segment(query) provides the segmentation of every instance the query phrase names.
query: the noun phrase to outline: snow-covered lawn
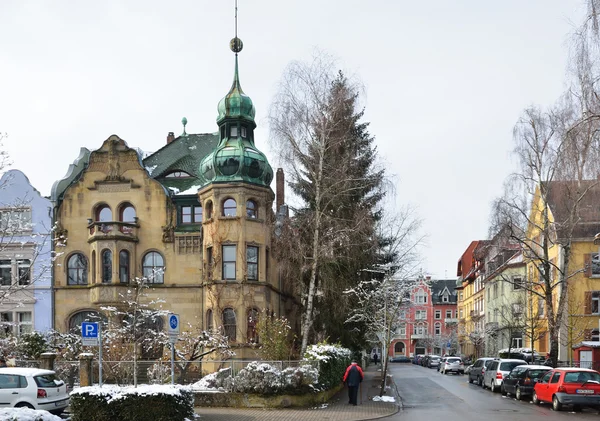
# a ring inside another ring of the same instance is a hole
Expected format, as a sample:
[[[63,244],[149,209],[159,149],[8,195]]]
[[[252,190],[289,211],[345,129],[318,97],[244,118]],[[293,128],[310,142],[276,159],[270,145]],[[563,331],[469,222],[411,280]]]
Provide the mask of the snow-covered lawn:
[[[34,410],[27,408],[0,408],[0,420],[5,421],[63,421],[59,416],[53,415],[46,411],[42,410]]]

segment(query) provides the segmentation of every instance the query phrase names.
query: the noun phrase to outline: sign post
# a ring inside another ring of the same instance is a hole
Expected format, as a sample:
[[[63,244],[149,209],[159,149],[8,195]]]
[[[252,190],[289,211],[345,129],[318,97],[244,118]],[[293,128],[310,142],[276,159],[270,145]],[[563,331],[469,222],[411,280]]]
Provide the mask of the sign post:
[[[171,346],[171,384],[174,384],[175,368],[174,370],[175,350],[175,344],[177,340],[180,333],[180,326],[179,315],[175,314],[169,314],[168,319],[168,335],[170,340]]]
[[[82,345],[87,346],[95,346],[99,347],[99,384],[101,387],[103,383],[102,362],[102,344],[101,327],[100,323],[94,322],[83,322],[81,326],[82,338]]]

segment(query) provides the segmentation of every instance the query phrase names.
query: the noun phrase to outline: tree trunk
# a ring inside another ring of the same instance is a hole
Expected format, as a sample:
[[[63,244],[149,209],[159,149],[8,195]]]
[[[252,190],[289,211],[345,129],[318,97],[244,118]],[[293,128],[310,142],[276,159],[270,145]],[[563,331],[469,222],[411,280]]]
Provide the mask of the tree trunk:
[[[302,340],[300,354],[303,357],[307,348],[309,335],[313,322],[314,297],[316,292],[317,273],[319,265],[319,248],[321,221],[321,185],[323,170],[323,163],[324,157],[323,152],[324,142],[321,142],[321,147],[319,161],[318,172],[315,185],[315,216],[313,236],[311,274],[310,278],[305,311],[303,319],[302,332]]]

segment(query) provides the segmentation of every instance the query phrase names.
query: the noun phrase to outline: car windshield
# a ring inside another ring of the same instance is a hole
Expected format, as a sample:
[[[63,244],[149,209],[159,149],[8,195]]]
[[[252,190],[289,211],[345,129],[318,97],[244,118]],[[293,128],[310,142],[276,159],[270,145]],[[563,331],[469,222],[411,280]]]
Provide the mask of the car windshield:
[[[449,358],[448,357],[447,362],[452,363],[457,363],[461,362],[461,359],[459,358]]]
[[[565,374],[564,383],[577,383],[581,384],[587,381],[592,381],[600,383],[600,376],[597,372],[578,371],[573,372],[568,372]]]
[[[538,370],[529,370],[529,372],[528,374],[530,378],[538,378],[540,377],[548,371],[549,370],[540,369],[536,369]]]
[[[523,362],[502,362],[499,369],[502,371],[510,371],[515,367],[521,365],[523,365]]]
[[[39,375],[34,377],[34,378],[36,382],[39,387],[54,387],[62,385],[64,382],[58,379],[55,375],[56,374],[47,374],[43,375]]]

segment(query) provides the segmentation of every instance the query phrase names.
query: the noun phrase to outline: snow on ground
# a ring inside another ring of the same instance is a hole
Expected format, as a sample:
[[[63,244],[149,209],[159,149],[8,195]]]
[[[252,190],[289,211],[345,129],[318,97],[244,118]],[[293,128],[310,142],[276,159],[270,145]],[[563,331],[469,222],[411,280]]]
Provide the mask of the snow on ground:
[[[374,401],[389,402],[395,402],[395,398],[391,396],[374,396],[372,400]]]
[[[27,408],[0,408],[0,420],[7,421],[63,421],[59,416],[53,415],[46,411],[42,410],[34,410]]]

